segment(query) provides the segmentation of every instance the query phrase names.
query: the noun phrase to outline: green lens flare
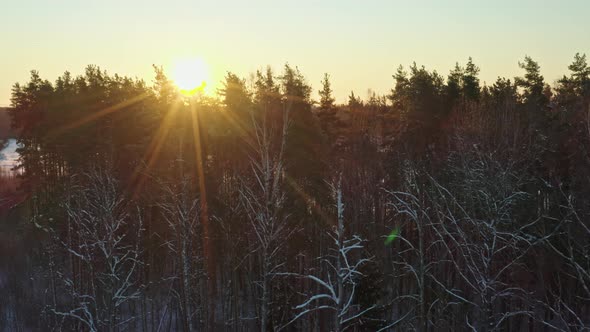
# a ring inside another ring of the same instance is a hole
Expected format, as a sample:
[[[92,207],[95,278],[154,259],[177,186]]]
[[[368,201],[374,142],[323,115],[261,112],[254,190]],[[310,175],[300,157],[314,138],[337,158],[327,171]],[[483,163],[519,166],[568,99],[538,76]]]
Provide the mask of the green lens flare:
[[[390,244],[396,239],[399,234],[399,230],[400,229],[396,228],[391,231],[391,232],[387,237],[384,243],[386,244],[384,245],[388,245]]]

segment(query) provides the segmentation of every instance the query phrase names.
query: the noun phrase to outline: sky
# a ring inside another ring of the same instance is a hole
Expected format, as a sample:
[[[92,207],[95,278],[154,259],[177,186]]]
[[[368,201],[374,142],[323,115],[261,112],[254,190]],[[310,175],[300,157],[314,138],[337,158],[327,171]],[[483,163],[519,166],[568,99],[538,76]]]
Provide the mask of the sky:
[[[576,52],[590,54],[590,0],[497,0],[493,1],[461,0],[417,0],[413,1],[381,0],[350,1],[346,0],[250,1],[226,0],[141,0],[0,0],[0,106],[9,106],[11,87],[15,82],[26,83],[31,69],[38,70],[43,78],[53,81],[66,70],[76,75],[81,74],[88,63],[98,65],[109,72],[140,78],[151,84],[154,77],[152,64],[161,65],[168,71],[180,59],[198,58],[208,65],[209,71],[209,86],[213,92],[228,70],[245,78],[255,71],[269,65],[279,72],[285,63],[298,67],[317,93],[323,73],[330,73],[337,102],[345,102],[350,91],[365,98],[369,89],[381,94],[388,93],[394,83],[392,76],[400,64],[407,67],[415,61],[446,76],[457,61],[464,64],[470,55],[481,69],[480,79],[491,84],[499,75],[510,78],[522,74],[517,62],[528,55],[538,62],[547,82],[551,84],[565,73]]]

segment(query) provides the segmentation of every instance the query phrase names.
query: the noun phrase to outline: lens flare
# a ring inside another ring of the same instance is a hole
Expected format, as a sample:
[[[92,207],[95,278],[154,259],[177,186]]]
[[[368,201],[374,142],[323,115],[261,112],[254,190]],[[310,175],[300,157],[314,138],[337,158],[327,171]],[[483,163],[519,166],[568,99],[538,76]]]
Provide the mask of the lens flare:
[[[391,231],[391,232],[387,237],[385,241],[385,245],[389,245],[390,244],[398,237],[399,233],[399,228],[396,228]]]

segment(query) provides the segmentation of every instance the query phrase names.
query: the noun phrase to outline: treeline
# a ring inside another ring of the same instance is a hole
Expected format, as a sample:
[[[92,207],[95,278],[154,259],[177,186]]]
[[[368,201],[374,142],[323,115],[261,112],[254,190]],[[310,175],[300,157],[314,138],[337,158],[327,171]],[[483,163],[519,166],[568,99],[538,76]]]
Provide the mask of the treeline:
[[[483,86],[478,77],[479,69],[471,58],[445,76],[415,64],[396,70],[390,95],[369,95],[364,101],[352,92],[346,105],[336,105],[327,73],[321,83],[318,102],[311,99],[312,88],[297,68],[286,65],[279,74],[269,69],[259,71],[248,81],[228,72],[217,97],[182,94],[157,66],[154,84],[110,74],[92,65],[78,78],[66,73],[51,84],[33,71],[29,83],[13,86],[11,116],[13,130],[19,133],[21,191],[29,197],[1,227],[10,230],[0,267],[0,324],[5,330],[172,331],[280,331],[375,331],[408,330],[431,331],[590,330],[590,72],[585,55],[576,54],[567,74],[552,87],[545,82],[538,64],[528,56],[520,65],[524,75]]]

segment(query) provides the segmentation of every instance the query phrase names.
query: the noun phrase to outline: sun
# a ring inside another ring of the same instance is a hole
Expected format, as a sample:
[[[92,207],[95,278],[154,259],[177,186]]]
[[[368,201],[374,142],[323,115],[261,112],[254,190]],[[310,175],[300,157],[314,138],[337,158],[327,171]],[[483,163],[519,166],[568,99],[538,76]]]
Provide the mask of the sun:
[[[177,61],[173,66],[171,74],[171,78],[181,91],[182,93],[189,94],[193,94],[197,92],[206,92],[207,82],[209,79],[209,72],[207,64],[201,58],[196,58],[194,59],[186,59]]]

